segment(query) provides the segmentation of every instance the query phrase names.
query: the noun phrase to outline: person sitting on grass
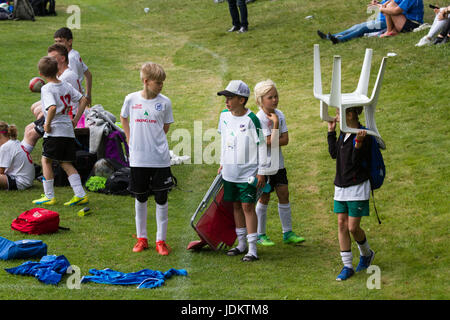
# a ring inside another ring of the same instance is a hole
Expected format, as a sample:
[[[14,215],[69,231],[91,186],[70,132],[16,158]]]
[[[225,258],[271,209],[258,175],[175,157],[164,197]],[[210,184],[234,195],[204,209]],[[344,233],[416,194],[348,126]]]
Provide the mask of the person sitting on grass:
[[[423,23],[424,8],[422,0],[391,0],[383,4],[377,4],[381,13],[385,15],[386,19],[387,31],[379,37],[387,37],[394,36],[401,32],[405,33],[413,31],[416,28]]]
[[[287,145],[289,141],[288,130],[284,113],[277,108],[279,99],[277,89],[275,84],[271,79],[257,83],[255,87],[255,99],[260,109],[257,115],[267,143],[268,155],[270,158],[271,146],[276,145],[278,154],[278,170],[275,174],[268,176],[268,182],[271,187],[270,192],[262,194],[256,206],[256,212],[258,219],[258,244],[266,246],[272,246],[276,243],[272,242],[266,233],[267,211],[271,192],[276,191],[278,199],[278,212],[282,227],[283,237],[283,243],[300,243],[306,240],[303,237],[297,236],[292,230],[291,206],[289,200],[289,195],[287,173],[284,163],[281,147]],[[277,142],[272,143],[274,139],[278,139]]]
[[[34,200],[33,203],[39,205],[52,205],[56,203],[56,199],[54,189],[54,175],[52,167],[52,161],[58,161],[68,177],[69,183],[73,190],[74,194],[73,198],[63,205],[70,206],[85,204],[89,202],[88,197],[82,185],[80,176],[72,163],[76,160],[76,146],[74,128],[85,109],[88,102],[86,98],[70,84],[66,82],[58,80],[57,76],[58,72],[58,61],[53,57],[46,56],[40,59],[38,66],[40,75],[45,78],[46,83],[41,89],[41,99],[42,109],[45,116],[43,149],[41,161],[44,179],[43,182],[44,194],[42,198]],[[73,120],[68,116],[74,102],[79,102],[78,110]]]
[[[17,139],[17,127],[14,125],[8,125],[5,121],[0,121],[0,189],[13,190],[23,190],[31,187],[35,176],[35,170],[31,156],[24,147]]]
[[[369,20],[355,25],[341,32],[333,34],[330,33],[326,34],[319,30],[317,32],[320,38],[330,40],[335,44],[353,39],[364,36],[364,34],[369,33],[380,31],[386,29],[386,20],[384,15],[379,11],[375,20]],[[377,0],[372,0],[368,6],[369,8],[375,6],[385,3],[390,0],[383,0],[379,3]]]
[[[255,114],[245,107],[250,94],[247,84],[240,80],[231,80],[226,89],[216,94],[226,97],[226,109],[221,112],[218,127],[218,131],[221,136],[221,145],[220,166],[217,173],[222,173],[224,193],[224,201],[233,202],[233,211],[238,245],[227,252],[227,256],[236,256],[245,253],[248,243],[248,252],[241,260],[245,262],[251,262],[259,259],[257,253],[257,216],[255,211],[256,195],[257,188],[265,187],[265,177],[261,172],[261,164],[257,150],[260,141],[259,130],[261,129],[259,121]],[[248,179],[255,176],[258,181],[256,187],[248,183]]]
[[[423,37],[420,40],[420,41],[414,46],[419,47],[429,44],[433,43],[433,38],[443,30],[450,19],[450,17],[448,14],[450,7],[450,6],[448,7],[438,8],[434,8],[435,16],[433,23],[428,33]],[[440,42],[439,36],[435,41],[436,42]]]
[[[327,137],[329,153],[332,158],[336,160],[336,173],[334,181],[335,186],[334,197],[334,211],[337,215],[338,221],[338,237],[342,260],[344,267],[336,279],[338,281],[345,281],[355,273],[352,263],[351,241],[350,232],[357,243],[360,253],[360,260],[355,272],[362,271],[369,267],[373,260],[375,253],[370,247],[364,231],[360,225],[362,216],[369,216],[369,200],[371,187],[369,178],[370,174],[367,167],[363,165],[363,161],[367,163],[370,159],[370,147],[371,139],[366,138],[366,130],[359,130],[357,134],[346,133],[341,131],[338,139],[336,139],[336,124],[339,119],[339,114],[333,120],[328,122],[328,133]],[[348,127],[357,129],[361,128],[358,115],[362,113],[362,107],[355,107],[346,109],[346,120]]]

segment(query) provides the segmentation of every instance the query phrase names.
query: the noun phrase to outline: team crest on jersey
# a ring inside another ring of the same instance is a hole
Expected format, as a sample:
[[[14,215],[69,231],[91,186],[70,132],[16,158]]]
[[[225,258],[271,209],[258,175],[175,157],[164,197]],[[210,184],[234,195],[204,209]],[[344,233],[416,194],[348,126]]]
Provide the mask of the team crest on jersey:
[[[163,108],[162,104],[161,103],[157,103],[155,106],[155,110],[157,111],[161,111]]]
[[[246,130],[245,125],[243,124],[240,125],[240,130],[241,132],[245,132]]]

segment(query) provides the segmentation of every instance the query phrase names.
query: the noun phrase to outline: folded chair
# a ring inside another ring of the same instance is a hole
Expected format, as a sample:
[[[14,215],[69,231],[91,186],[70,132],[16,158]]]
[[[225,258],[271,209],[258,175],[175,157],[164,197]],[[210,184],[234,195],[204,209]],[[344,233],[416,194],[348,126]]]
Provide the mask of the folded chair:
[[[332,77],[330,94],[323,94],[322,87],[320,57],[319,44],[314,44],[314,97],[320,100],[320,116],[323,121],[331,121],[334,119],[328,115],[328,107],[334,107],[340,110],[340,127],[343,132],[357,133],[358,129],[348,127],[346,123],[345,110],[352,107],[359,106],[364,106],[365,122],[365,127],[368,128],[367,134],[374,136],[379,144],[380,148],[385,149],[385,144],[378,131],[375,120],[375,111],[379,96],[387,59],[387,57],[383,57],[379,70],[375,85],[369,99],[368,94],[368,87],[370,76],[371,63],[373,50],[368,48],[366,50],[362,68],[358,84],[356,90],[351,93],[341,93],[341,56],[334,56]]]
[[[197,208],[191,219],[190,224],[199,236],[201,240],[191,241],[188,245],[187,250],[199,250],[207,245],[216,252],[224,247],[231,247],[237,238],[235,230],[236,229],[234,220],[233,203],[222,200],[224,193],[222,176],[220,172],[216,177]],[[259,199],[263,192],[262,188],[257,189],[256,198]],[[200,214],[201,216],[198,220],[197,217]]]
[[[232,202],[227,202],[223,201],[223,184],[222,175],[218,174],[211,185],[192,217],[190,223],[193,229],[196,231],[200,238],[200,240],[190,242],[186,250],[198,250],[207,245],[216,251],[220,249],[225,245],[228,246],[232,246],[236,239],[235,227]],[[196,218],[200,213],[202,214],[196,223]]]

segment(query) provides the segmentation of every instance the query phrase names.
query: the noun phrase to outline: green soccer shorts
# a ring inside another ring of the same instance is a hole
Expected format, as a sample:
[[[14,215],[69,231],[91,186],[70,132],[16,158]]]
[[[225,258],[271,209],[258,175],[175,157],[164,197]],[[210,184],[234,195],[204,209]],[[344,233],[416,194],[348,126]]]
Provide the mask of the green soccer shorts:
[[[349,216],[354,217],[358,217],[369,216],[369,200],[357,201],[340,201],[334,200],[334,212],[338,214],[341,213],[348,213]]]
[[[224,192],[224,201],[232,202],[251,203],[256,203],[257,199],[256,198],[256,188],[248,183],[236,183],[230,182],[223,180]]]

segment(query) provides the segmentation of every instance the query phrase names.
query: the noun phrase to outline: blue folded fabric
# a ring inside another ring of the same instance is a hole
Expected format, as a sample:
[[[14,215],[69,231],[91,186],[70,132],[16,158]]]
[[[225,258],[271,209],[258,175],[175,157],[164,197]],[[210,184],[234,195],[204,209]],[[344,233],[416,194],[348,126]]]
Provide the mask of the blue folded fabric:
[[[43,283],[56,285],[60,282],[62,277],[70,266],[70,263],[65,256],[48,255],[43,257],[39,262],[28,261],[19,266],[13,268],[5,269],[8,273],[16,275],[33,276]]]
[[[138,288],[154,288],[159,287],[164,284],[165,280],[175,275],[180,275],[187,276],[187,271],[183,269],[176,269],[172,268],[164,273],[148,269],[144,269],[137,272],[129,273],[124,273],[107,268],[103,270],[90,269],[89,272],[93,276],[85,276],[81,279],[81,283],[92,282],[104,284],[119,285],[138,285]]]
[[[34,240],[28,239],[16,241],[14,242],[5,238],[0,237],[0,259],[3,260],[19,259],[40,258],[47,254],[47,245],[40,240]]]

